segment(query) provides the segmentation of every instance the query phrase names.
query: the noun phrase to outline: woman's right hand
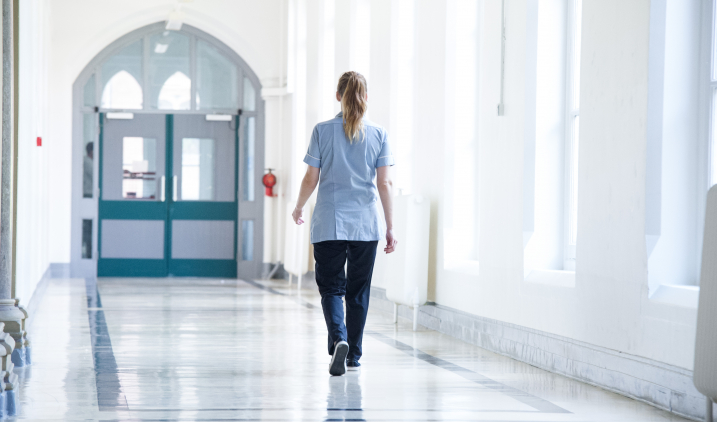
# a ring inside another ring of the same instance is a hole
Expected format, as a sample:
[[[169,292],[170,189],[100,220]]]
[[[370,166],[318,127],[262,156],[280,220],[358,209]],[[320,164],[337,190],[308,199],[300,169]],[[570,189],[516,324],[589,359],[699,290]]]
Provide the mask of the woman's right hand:
[[[384,247],[384,251],[386,254],[391,253],[395,251],[395,248],[398,242],[394,236],[393,231],[392,229],[387,229],[386,234],[386,238],[387,244],[385,249]]]
[[[297,207],[293,210],[292,215],[292,217],[296,224],[299,225],[303,224],[304,222],[302,218],[303,214],[303,208],[299,208]]]

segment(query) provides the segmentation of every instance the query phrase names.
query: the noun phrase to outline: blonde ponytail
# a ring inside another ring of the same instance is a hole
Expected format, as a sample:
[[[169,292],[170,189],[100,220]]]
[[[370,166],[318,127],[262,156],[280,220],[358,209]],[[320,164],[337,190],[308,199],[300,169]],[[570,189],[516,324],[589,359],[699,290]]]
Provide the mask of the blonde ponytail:
[[[351,143],[358,138],[359,131],[363,135],[361,141],[365,135],[365,129],[362,120],[367,110],[368,105],[366,100],[367,86],[366,80],[363,75],[353,71],[343,73],[338,82],[337,92],[341,95],[341,107],[343,114],[343,123],[345,134]]]

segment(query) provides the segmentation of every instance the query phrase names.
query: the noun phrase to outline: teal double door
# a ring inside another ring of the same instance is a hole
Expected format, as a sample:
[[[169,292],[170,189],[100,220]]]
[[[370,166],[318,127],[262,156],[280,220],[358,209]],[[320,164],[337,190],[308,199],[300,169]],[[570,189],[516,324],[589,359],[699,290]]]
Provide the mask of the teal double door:
[[[100,181],[98,259],[97,276],[138,277],[191,276],[202,277],[237,277],[237,238],[241,228],[237,226],[239,206],[238,198],[239,172],[239,116],[221,117],[229,120],[215,121],[204,115],[179,114],[171,115],[154,114],[102,113],[100,117]]]

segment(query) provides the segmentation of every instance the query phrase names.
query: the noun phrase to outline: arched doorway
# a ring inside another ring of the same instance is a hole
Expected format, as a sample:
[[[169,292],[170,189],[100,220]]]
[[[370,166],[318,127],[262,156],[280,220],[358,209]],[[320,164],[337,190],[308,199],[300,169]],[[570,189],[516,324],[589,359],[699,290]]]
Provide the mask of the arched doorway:
[[[71,266],[73,276],[200,276],[253,278],[260,274],[263,251],[263,204],[260,185],[264,158],[264,107],[258,77],[236,53],[214,37],[186,24],[181,31],[166,31],[163,23],[156,23],[131,32],[109,45],[88,64],[73,84],[73,188]]]

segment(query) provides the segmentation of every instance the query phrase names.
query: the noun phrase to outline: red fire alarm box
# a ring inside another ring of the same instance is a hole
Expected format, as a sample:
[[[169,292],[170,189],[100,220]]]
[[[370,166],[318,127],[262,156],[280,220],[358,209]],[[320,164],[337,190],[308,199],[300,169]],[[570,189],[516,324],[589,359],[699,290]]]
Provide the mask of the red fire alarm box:
[[[42,137],[40,137],[38,136],[36,140],[37,145],[38,147],[42,146]]]

